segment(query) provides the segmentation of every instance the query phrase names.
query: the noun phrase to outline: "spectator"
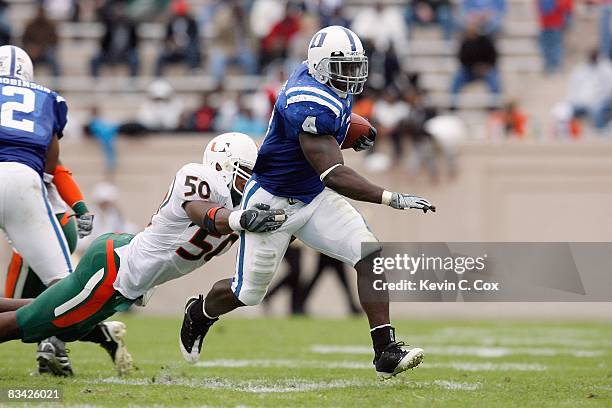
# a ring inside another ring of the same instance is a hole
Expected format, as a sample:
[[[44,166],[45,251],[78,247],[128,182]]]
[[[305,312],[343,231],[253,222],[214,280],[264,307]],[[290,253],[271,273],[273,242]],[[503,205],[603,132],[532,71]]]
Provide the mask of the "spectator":
[[[79,240],[77,247],[77,251],[82,255],[96,238],[104,234],[113,232],[118,233],[134,233],[138,231],[135,225],[124,217],[119,206],[120,195],[116,186],[109,182],[100,182],[94,186],[91,196],[93,203],[91,210],[95,215],[95,221],[93,225],[92,233],[88,236]]]
[[[210,94],[207,92],[203,93],[201,98],[200,105],[193,114],[191,123],[188,127],[189,129],[200,132],[212,132],[215,130],[214,125],[216,118],[217,113],[217,109],[210,103]]]
[[[220,82],[225,74],[228,64],[239,65],[246,74],[254,75],[257,71],[257,62],[252,47],[251,41],[252,37],[245,12],[239,1],[235,0],[230,0],[221,4],[214,20],[214,25],[213,30],[215,34],[215,39],[210,48],[210,56],[209,61],[210,71],[215,81]]]
[[[538,12],[540,24],[540,32],[539,41],[544,62],[544,73],[551,74],[557,72],[561,68],[564,51],[563,50],[563,35],[568,23],[572,9],[572,0],[537,0]]]
[[[506,10],[506,0],[462,0],[461,5],[461,21],[465,30],[476,21],[481,27],[482,33],[489,36],[495,36],[502,30],[503,20]]]
[[[11,40],[11,28],[9,20],[7,15],[8,3],[4,0],[0,0],[0,46],[10,44]]]
[[[127,64],[129,68],[131,76],[137,76],[139,67],[137,24],[127,15],[126,3],[119,1],[111,1],[102,7],[101,12],[102,22],[104,26],[104,33],[101,40],[99,53],[91,60],[91,75],[98,78],[101,66],[107,64]]]
[[[45,10],[45,14],[52,20],[57,21],[61,21],[72,20],[78,12],[79,2],[76,0],[38,0],[41,6],[44,6]]]
[[[457,174],[457,159],[459,146],[465,141],[467,133],[466,127],[463,121],[456,116],[450,115],[438,115],[426,121],[424,125],[424,129],[428,135],[431,135],[432,141],[435,145],[437,154],[436,163],[436,172],[438,167],[437,163],[439,158],[443,159],[445,165],[448,178],[452,180],[456,178]]]
[[[408,113],[399,124],[391,136],[395,146],[395,152],[400,159],[404,154],[403,143],[403,139],[406,135],[411,142],[412,146],[410,160],[415,172],[422,167],[426,168],[432,180],[437,180],[437,172],[434,168],[435,159],[431,159],[434,154],[433,142],[430,135],[425,129],[425,125],[426,121],[436,116],[436,110],[425,105],[423,92],[415,87],[411,87],[404,92],[404,101],[408,109]]]
[[[217,93],[217,103],[218,109],[214,126],[217,131],[226,132],[232,130],[234,119],[238,113],[240,105],[239,99],[242,96],[236,92],[232,92],[226,91],[220,88]]]
[[[602,7],[600,21],[600,54],[609,58],[612,59],[612,0],[603,0],[601,7]]]
[[[498,54],[495,45],[490,37],[479,33],[479,22],[477,20],[468,26],[467,30],[460,46],[458,57],[460,64],[459,68],[453,79],[451,88],[452,98],[451,105],[454,109],[457,105],[458,94],[465,85],[474,81],[484,81],[487,85],[492,95],[491,107],[498,106],[501,89],[497,66]]]
[[[398,127],[403,120],[406,119],[409,113],[409,107],[399,96],[397,91],[392,88],[387,88],[384,92],[381,99],[374,104],[373,111],[373,118],[375,122],[379,138],[385,139],[394,135],[398,131]],[[399,163],[401,156],[401,150],[395,150],[394,155],[395,163]]]
[[[449,0],[413,0],[407,10],[408,28],[412,24],[422,25],[439,24],[445,40],[450,41],[454,31],[454,24],[452,12],[452,6]]]
[[[604,129],[612,117],[612,66],[608,58],[599,56],[597,50],[594,50],[589,53],[587,61],[579,65],[572,71],[569,82],[568,100],[572,107],[574,117],[587,115],[591,120],[596,129],[600,131]]]
[[[374,7],[363,7],[356,14],[351,27],[363,42],[364,40],[373,44],[377,51],[384,52],[392,45],[397,52],[402,56],[406,54],[408,47],[408,28],[401,9],[394,6],[387,6],[383,2],[377,1]]]
[[[269,78],[263,86],[262,91],[265,95],[268,104],[265,116],[269,118],[273,111],[276,100],[281,89],[287,78],[286,72],[283,68],[279,66],[280,67],[272,67],[269,72]]]
[[[180,100],[175,97],[173,88],[166,80],[158,79],[150,84],[148,88],[148,98],[140,107],[138,115],[138,122],[149,131],[154,132],[172,131],[178,129],[183,111],[183,106]]]
[[[102,118],[98,106],[92,106],[90,113],[90,117],[88,122],[85,126],[85,130],[86,134],[93,137],[97,140],[101,147],[104,155],[106,172],[108,178],[112,179],[116,170],[117,160],[116,144],[115,143],[119,130],[119,125],[110,122]]]
[[[37,13],[34,19],[27,23],[22,38],[22,42],[25,50],[31,58],[34,65],[48,64],[54,77],[60,76],[61,72],[56,53],[58,41],[57,29],[55,23],[48,18],[44,7],[41,3],[37,9]]]
[[[526,137],[527,129],[527,117],[520,109],[516,102],[510,101],[501,109],[492,113],[489,119],[488,130],[490,140],[491,139],[516,138],[522,139]]]
[[[370,120],[372,119],[375,105],[377,99],[374,91],[371,87],[366,87],[362,93],[358,97],[353,105],[352,112]]]
[[[242,98],[241,98],[238,112],[232,123],[231,131],[236,132],[243,133],[256,138],[264,136],[267,129],[267,123],[254,115],[253,110],[244,103]]]
[[[200,43],[198,26],[196,21],[189,12],[188,6],[185,0],[174,0],[172,4],[172,15],[166,26],[166,31],[163,49],[157,60],[155,72],[155,76],[161,76],[166,65],[170,63],[186,63],[193,72],[200,66]]]
[[[345,16],[345,9],[341,3],[333,8],[330,14],[325,13],[320,16],[321,26],[323,27],[335,25],[346,27],[348,28],[351,23],[349,19]]]
[[[323,277],[325,271],[331,270],[340,283],[350,314],[355,315],[359,315],[361,310],[354,298],[353,292],[351,290],[345,263],[336,259],[330,257],[319,252],[319,256],[315,272],[310,282],[304,285],[303,294],[303,303],[306,303],[318,281]]]
[[[301,10],[299,6],[291,2],[288,2],[285,9],[285,16],[279,21],[273,25],[269,33],[262,39],[260,53],[260,62],[262,69],[277,59],[285,59],[287,56],[287,52],[291,41],[294,36],[300,32],[300,26]]]
[[[280,0],[255,0],[250,12],[249,20],[252,31],[255,37],[259,40],[263,39],[272,29],[273,26],[284,17],[285,9],[284,1]]]

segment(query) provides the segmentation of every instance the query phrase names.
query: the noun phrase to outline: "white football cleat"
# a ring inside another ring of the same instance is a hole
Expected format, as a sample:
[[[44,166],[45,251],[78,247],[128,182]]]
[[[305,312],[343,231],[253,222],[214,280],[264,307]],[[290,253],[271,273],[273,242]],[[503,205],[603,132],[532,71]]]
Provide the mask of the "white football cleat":
[[[109,354],[115,365],[117,371],[120,376],[126,375],[131,373],[133,369],[133,361],[132,357],[124,343],[124,339],[126,332],[126,326],[123,322],[115,321],[107,321],[100,323],[100,327],[108,340],[100,344]]]
[[[378,378],[381,380],[386,380],[406,370],[415,368],[422,362],[424,355],[424,349],[416,347],[409,349],[404,348],[404,342],[391,342],[374,362]]]

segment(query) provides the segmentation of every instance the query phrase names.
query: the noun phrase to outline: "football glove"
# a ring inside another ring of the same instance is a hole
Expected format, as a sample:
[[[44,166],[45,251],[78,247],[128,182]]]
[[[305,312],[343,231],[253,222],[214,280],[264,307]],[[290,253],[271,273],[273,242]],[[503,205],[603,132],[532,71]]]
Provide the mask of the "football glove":
[[[374,145],[377,134],[375,127],[370,127],[369,136],[364,135],[360,136],[355,143],[353,147],[354,150],[359,152],[360,151],[371,149]]]
[[[91,234],[93,226],[94,214],[88,212],[80,215],[75,215],[76,218],[77,228],[79,238],[83,238]]]
[[[421,209],[425,214],[429,210],[436,212],[436,207],[424,198],[417,196],[406,194],[393,192],[389,205],[393,208],[402,210],[407,209]]]
[[[269,205],[261,203],[258,203],[252,208],[243,211],[240,217],[240,226],[244,229],[251,232],[267,232],[274,231],[281,227],[287,218],[284,210],[276,209],[271,210]]]

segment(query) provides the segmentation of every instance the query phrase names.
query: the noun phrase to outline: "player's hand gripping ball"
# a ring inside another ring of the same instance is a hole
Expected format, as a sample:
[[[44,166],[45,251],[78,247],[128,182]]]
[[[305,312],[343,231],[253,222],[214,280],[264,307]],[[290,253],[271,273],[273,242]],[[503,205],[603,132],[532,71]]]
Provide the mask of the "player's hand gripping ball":
[[[356,151],[361,151],[372,148],[374,145],[377,133],[375,128],[371,125],[369,121],[358,114],[352,113],[351,115],[350,122],[346,137],[341,145],[341,149],[345,149],[352,148]]]

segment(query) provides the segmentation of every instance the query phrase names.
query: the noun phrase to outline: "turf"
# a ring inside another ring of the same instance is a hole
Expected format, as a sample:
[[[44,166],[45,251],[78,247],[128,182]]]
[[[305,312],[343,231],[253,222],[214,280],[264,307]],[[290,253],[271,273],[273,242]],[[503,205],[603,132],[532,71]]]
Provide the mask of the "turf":
[[[60,387],[64,393],[64,404],[105,406],[146,405],[171,406],[245,406],[382,407],[405,406],[517,407],[612,406],[612,326],[605,323],[579,323],[446,322],[396,321],[398,335],[406,341],[425,348],[426,358],[421,367],[382,383],[377,381],[371,367],[370,342],[365,321],[361,319],[333,320],[307,319],[225,319],[215,325],[207,337],[201,363],[193,367],[182,361],[177,342],[178,319],[129,316],[118,317],[128,324],[127,342],[138,368],[130,377],[116,377],[108,356],[96,345],[84,343],[69,344],[76,377],[65,379],[33,375],[35,346],[12,342],[0,346],[0,388],[29,387],[43,388]]]

